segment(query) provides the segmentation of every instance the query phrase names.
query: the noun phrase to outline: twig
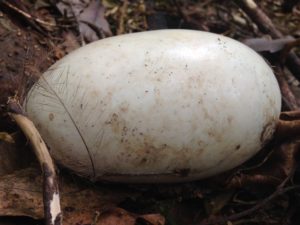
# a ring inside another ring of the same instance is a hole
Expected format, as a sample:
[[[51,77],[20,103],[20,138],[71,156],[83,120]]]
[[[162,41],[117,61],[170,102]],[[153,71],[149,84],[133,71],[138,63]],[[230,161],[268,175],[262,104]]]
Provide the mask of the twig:
[[[125,30],[124,27],[124,19],[126,15],[126,13],[128,6],[128,0],[124,0],[123,3],[123,4],[120,11],[120,17],[117,31],[117,35],[123,34]]]
[[[293,111],[281,112],[280,117],[280,119],[288,121],[296,120],[294,119],[299,120],[300,118],[300,110],[297,110]]]
[[[71,28],[75,26],[71,25],[60,25],[53,23],[48,22],[38,18],[34,17],[28,13],[22,10],[10,3],[4,0],[5,1],[1,1],[0,3],[2,3],[7,7],[13,10],[26,18],[30,21],[32,20],[33,21],[44,26],[53,27]],[[36,29],[36,26],[35,27]]]
[[[280,62],[282,66],[285,62],[288,56],[288,55],[294,47],[300,46],[300,38],[299,38],[297,39],[296,39],[287,43],[284,47],[282,51],[281,50],[280,61]]]
[[[45,143],[41,137],[38,131],[32,122],[25,116],[23,111],[17,100],[12,98],[8,100],[8,105],[10,113],[9,114],[15,121],[29,140],[31,144],[35,154],[41,166],[43,174],[43,184],[44,188],[43,191],[44,211],[45,215],[46,225],[62,225],[62,216],[61,212],[59,192],[55,169],[54,164]]]
[[[286,120],[279,120],[276,131],[274,135],[274,139],[279,140],[283,140],[288,138],[292,138],[299,137],[300,135],[300,120],[284,121]]]
[[[251,208],[230,216],[225,217],[202,221],[199,225],[208,225],[223,224],[227,224],[228,221],[233,221],[249,215],[253,213],[263,207],[272,200],[277,197],[287,192],[292,190],[299,189],[300,185],[296,185],[284,188],[284,187],[294,174],[295,170],[295,167],[291,172],[285,179],[277,188],[273,193]]]
[[[298,104],[297,100],[295,96],[291,90],[286,79],[285,78],[283,69],[279,66],[277,66],[274,68],[276,77],[279,84],[282,96],[282,98],[284,102],[289,109],[290,110],[296,110],[300,108]]]
[[[276,28],[269,17],[262,11],[254,1],[255,0],[236,0],[238,1],[234,1],[239,5],[239,7],[243,9],[252,20],[256,23],[260,30],[271,35],[274,39],[278,38],[282,38],[284,35],[277,29]],[[287,57],[287,65],[290,70],[299,81],[300,79],[300,60],[297,55],[293,52],[290,52]]]
[[[58,25],[39,19],[40,18],[35,18],[29,14],[20,9],[12,4],[8,3],[10,2],[4,1],[3,0],[3,4],[4,4],[8,7],[12,9],[28,19],[34,20],[36,22],[43,25],[52,27],[56,27]]]

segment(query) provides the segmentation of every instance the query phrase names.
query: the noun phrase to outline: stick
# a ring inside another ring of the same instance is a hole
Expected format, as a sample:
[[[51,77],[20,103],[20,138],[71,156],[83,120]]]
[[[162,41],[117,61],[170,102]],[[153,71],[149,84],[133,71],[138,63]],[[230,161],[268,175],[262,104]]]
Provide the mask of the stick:
[[[212,220],[206,220],[202,221],[199,225],[205,225],[224,224],[228,224],[228,221],[233,221],[242,218],[242,217],[250,215],[264,206],[272,200],[277,197],[287,192],[292,190],[299,189],[300,185],[296,185],[288,187],[283,188],[290,179],[291,179],[294,174],[295,170],[295,167],[290,173],[277,188],[273,193],[251,208],[235,214],[230,216],[211,219]]]
[[[287,121],[298,120],[300,120],[300,110],[297,110],[293,111],[281,112],[280,117],[280,119]]]
[[[72,28],[75,26],[71,25],[59,25],[55,23],[48,22],[41,19],[33,16],[26,12],[22,10],[10,3],[6,1],[0,1],[0,3],[4,4],[7,7],[13,10],[22,16],[28,19],[28,21],[33,21],[41,25],[45,28],[45,27],[49,27],[53,28],[57,27],[68,28]],[[34,28],[38,28],[34,25],[33,24]],[[41,30],[39,29],[38,29],[39,31]]]
[[[293,138],[298,137],[300,136],[300,120],[284,121],[286,120],[279,120],[276,131],[274,135],[274,138],[277,140],[281,140]]]
[[[296,98],[289,86],[287,81],[285,78],[283,69],[279,66],[276,66],[274,69],[277,80],[279,84],[282,96],[282,98],[284,102],[289,109],[290,110],[295,110],[299,109],[299,106]]]
[[[23,11],[17,7],[13,5],[6,1],[1,2],[6,5],[8,7],[12,9],[28,19],[30,19],[36,22],[45,26],[55,27],[58,25],[51,23],[50,23],[46,21],[42,20],[38,18],[36,18],[29,14]]]
[[[33,123],[25,116],[23,111],[17,100],[13,99],[9,99],[8,104],[10,111],[9,115],[14,119],[25,135],[29,140],[31,144],[35,154],[41,166],[43,174],[43,191],[44,210],[46,225],[62,225],[62,215],[61,211],[58,185],[56,177],[56,173],[54,164],[45,143]]]
[[[256,23],[260,30],[271,35],[274,39],[278,38],[282,38],[284,35],[278,30],[276,28],[269,17],[260,9],[254,1],[255,0],[236,0],[238,1],[234,1],[239,5],[239,7],[243,9],[250,18]],[[299,81],[300,79],[300,60],[297,55],[293,52],[290,52],[287,57],[287,65],[290,70]]]
[[[126,12],[128,7],[128,0],[124,0],[123,3],[123,4],[120,11],[120,17],[117,31],[117,35],[123,34],[125,30],[124,27],[124,20],[126,16]]]

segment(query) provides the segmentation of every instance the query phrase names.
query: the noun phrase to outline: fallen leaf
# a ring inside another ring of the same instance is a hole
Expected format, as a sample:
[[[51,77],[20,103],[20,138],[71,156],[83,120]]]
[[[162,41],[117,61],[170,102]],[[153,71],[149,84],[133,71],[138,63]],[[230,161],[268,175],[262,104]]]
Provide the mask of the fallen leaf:
[[[0,182],[0,216],[27,216],[31,217],[35,219],[43,218],[43,210],[41,182],[41,178],[37,169],[25,169],[17,172],[13,174],[2,176]]]
[[[268,52],[273,53],[277,52],[281,50],[289,43],[294,41],[294,38],[290,37],[292,36],[288,36],[283,38],[272,40],[264,38],[253,38],[244,40],[243,43],[247,45],[256,51],[259,52],[267,51]]]
[[[67,178],[61,178],[60,183],[60,188],[61,206],[63,213],[63,220],[65,225],[83,224],[106,225],[114,224],[123,225],[132,225],[136,224],[136,220],[143,220],[152,225],[164,225],[164,219],[160,214],[139,215],[131,213],[117,207],[118,204],[129,197],[137,196],[138,194],[121,188],[117,189],[113,189],[109,187],[95,187],[97,186],[88,187],[89,185],[72,181]],[[42,188],[42,182],[41,171],[37,168],[30,168],[18,171],[13,174],[2,176],[0,179],[0,216],[25,216],[37,219],[42,219],[44,215],[43,211]]]
[[[95,0],[90,3],[88,7],[83,10],[79,17],[79,21],[81,22],[79,25],[80,32],[83,33],[86,38],[91,42],[104,37],[102,37],[98,35],[111,36],[112,34],[110,30],[109,25],[107,21],[104,17],[105,10],[103,6],[99,0]],[[98,34],[97,29],[97,27],[99,32]]]
[[[71,0],[67,1],[61,1],[56,4],[57,7],[62,14],[65,14],[69,17],[75,17],[78,23],[80,33],[88,43],[108,36],[113,36],[108,23],[104,16],[105,12],[105,9],[100,0],[90,0],[92,1],[87,0],[83,1],[79,0]]]

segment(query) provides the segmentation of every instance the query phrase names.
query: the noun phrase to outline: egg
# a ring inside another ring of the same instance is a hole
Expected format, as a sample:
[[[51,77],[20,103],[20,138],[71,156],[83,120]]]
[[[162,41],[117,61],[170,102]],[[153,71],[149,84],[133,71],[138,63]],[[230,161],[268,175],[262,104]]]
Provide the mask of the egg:
[[[272,137],[279,117],[281,106],[281,96],[278,84],[270,67],[263,58],[251,49],[239,42],[224,36],[206,32],[187,30],[157,30],[116,36],[91,43],[74,51],[57,62],[46,71],[28,93],[24,106],[29,117],[36,125],[49,147],[51,155],[58,163],[80,175],[95,180],[103,180],[117,182],[158,183],[185,182],[209,177],[232,169],[240,165],[259,151]]]

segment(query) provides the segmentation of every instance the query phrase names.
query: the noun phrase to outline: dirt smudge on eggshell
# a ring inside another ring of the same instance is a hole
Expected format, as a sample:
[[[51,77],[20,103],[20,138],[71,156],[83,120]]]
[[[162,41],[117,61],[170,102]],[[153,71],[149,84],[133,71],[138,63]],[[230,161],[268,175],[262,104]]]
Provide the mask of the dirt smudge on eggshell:
[[[53,113],[49,113],[49,120],[52,121],[53,121],[54,117],[54,114]]]

